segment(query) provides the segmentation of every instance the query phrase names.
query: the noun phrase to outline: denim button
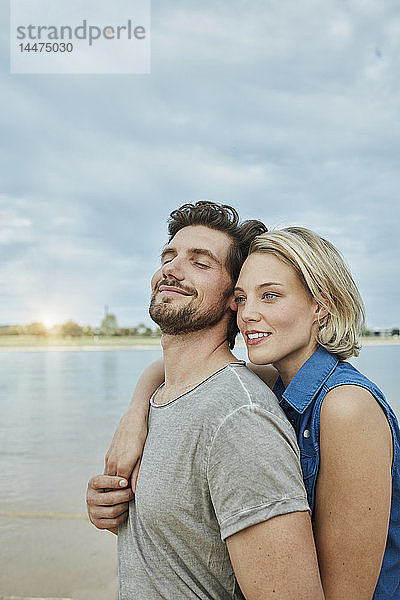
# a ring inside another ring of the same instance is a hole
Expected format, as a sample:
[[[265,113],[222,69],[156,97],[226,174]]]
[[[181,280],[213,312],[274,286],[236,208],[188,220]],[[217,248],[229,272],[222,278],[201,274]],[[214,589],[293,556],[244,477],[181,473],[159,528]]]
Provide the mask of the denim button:
[[[311,434],[311,432],[310,431],[306,429],[303,434],[304,438],[310,438]]]

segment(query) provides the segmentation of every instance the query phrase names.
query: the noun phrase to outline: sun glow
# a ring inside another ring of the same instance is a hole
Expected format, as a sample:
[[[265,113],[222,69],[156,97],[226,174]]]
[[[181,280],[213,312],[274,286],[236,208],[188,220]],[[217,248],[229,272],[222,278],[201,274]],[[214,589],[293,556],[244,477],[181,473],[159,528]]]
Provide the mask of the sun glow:
[[[40,320],[46,328],[46,329],[50,329],[59,322],[58,321],[57,317],[51,314],[46,314],[42,316]]]

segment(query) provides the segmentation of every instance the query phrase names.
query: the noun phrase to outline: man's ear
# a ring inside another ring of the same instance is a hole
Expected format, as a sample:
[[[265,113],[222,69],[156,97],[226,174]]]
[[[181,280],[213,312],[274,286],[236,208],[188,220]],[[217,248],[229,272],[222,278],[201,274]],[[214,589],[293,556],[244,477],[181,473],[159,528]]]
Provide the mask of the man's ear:
[[[232,296],[229,303],[229,307],[230,307],[232,311],[237,312],[238,306],[238,304],[236,302],[234,297]]]

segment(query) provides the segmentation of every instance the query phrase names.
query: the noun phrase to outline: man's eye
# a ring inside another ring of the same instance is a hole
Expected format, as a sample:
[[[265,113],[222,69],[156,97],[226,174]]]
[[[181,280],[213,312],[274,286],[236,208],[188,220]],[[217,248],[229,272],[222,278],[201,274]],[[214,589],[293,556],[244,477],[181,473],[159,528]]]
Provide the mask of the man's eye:
[[[245,302],[245,297],[241,296],[236,296],[234,300],[236,304],[240,304]]]
[[[276,298],[278,296],[275,294],[270,292],[266,292],[263,296],[263,299],[272,300]]]
[[[209,265],[207,264],[196,261],[195,260],[195,264],[200,267],[203,268],[209,268]]]

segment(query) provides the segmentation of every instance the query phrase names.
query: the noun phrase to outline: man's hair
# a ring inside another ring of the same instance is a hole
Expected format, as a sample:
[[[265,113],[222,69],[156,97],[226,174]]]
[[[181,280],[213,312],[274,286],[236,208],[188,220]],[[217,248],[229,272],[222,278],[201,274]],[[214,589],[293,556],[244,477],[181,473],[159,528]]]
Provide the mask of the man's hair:
[[[169,242],[183,227],[201,225],[224,233],[230,237],[232,241],[226,260],[226,266],[231,278],[232,292],[242,265],[248,254],[251,243],[256,236],[268,231],[264,224],[257,220],[248,220],[240,223],[238,213],[233,207],[208,201],[199,201],[195,203],[186,203],[176,210],[172,211],[168,220],[168,226]],[[230,349],[234,347],[238,329],[236,321],[236,313],[232,311],[228,327],[227,337]]]
[[[318,304],[326,309],[328,314],[319,320],[319,328],[316,341],[327,350],[337,356],[339,360],[345,360],[353,355],[358,356],[360,348],[359,338],[364,322],[365,316],[362,298],[348,268],[339,252],[331,243],[312,231],[301,227],[289,227],[281,230],[271,231],[258,237],[251,245],[250,253],[271,253],[284,262],[294,268],[301,282]]]

